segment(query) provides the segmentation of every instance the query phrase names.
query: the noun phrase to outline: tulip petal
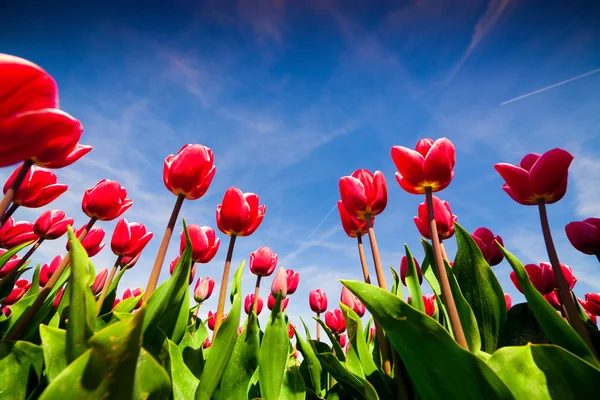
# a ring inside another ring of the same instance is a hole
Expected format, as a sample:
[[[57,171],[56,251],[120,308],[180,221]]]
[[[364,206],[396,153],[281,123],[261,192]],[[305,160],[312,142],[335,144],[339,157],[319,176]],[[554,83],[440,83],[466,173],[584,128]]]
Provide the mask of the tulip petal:
[[[417,186],[424,181],[424,157],[418,152],[402,146],[393,146],[391,150],[391,157],[400,175],[408,182],[410,186]]]
[[[423,167],[424,173],[424,179],[428,182],[438,182],[440,187],[441,186],[447,187],[453,176],[453,170],[455,163],[455,148],[451,141],[445,138],[442,138],[435,141],[433,145],[430,149],[425,158]]]
[[[531,169],[529,179],[529,184],[532,192],[538,197],[544,197],[544,195],[551,194],[560,189],[564,181],[568,174],[568,168],[573,160],[573,156],[565,150],[555,148],[543,154],[535,163]]]
[[[531,201],[534,196],[529,186],[529,173],[522,168],[510,164],[500,163],[493,166],[505,181],[507,186],[511,189],[513,199],[517,198],[519,203]]]
[[[571,244],[578,250],[586,254],[592,255],[600,252],[600,242],[599,229],[591,224],[584,222],[572,222],[566,225],[565,230],[567,236]]]
[[[339,186],[341,199],[346,210],[352,216],[356,218],[363,219],[364,210],[367,210],[369,204],[366,195],[363,183],[359,180],[350,176],[345,176],[339,179]]]

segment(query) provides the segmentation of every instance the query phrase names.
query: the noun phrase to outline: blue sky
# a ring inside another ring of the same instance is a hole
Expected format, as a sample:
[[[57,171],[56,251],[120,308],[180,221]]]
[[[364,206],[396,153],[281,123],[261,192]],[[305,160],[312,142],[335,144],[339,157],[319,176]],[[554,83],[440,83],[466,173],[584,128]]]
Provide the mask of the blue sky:
[[[79,204],[84,190],[103,178],[119,180],[129,191],[135,205],[124,215],[131,221],[144,222],[156,235],[136,267],[124,276],[125,286],[144,287],[175,197],[162,186],[162,160],[186,143],[200,143],[214,149],[217,172],[210,190],[201,200],[185,202],[181,216],[189,222],[216,227],[214,212],[225,190],[232,185],[258,194],[268,213],[255,235],[237,241],[234,264],[247,260],[250,251],[267,244],[280,255],[281,265],[301,272],[300,287],[289,305],[293,323],[299,315],[309,318],[307,291],[319,287],[327,291],[332,306],[340,296],[339,278],[362,279],[354,242],[343,233],[336,209],[323,221],[338,201],[338,178],[360,168],[383,171],[388,181],[389,205],[375,223],[384,266],[398,266],[406,242],[421,261],[423,254],[412,218],[422,198],[403,192],[396,183],[389,149],[394,145],[413,146],[420,137],[449,137],[457,147],[456,179],[439,196],[448,201],[461,224],[470,231],[484,225],[503,237],[507,248],[525,263],[547,261],[536,209],[515,204],[500,188],[502,181],[492,167],[495,162],[518,163],[524,154],[562,146],[574,154],[568,192],[562,201],[548,208],[561,262],[571,265],[579,280],[576,293],[600,292],[600,272],[596,259],[578,253],[567,241],[563,228],[569,221],[600,216],[600,72],[506,105],[500,103],[600,67],[600,5],[589,0],[571,4],[555,1],[456,1],[428,0],[397,2],[318,1],[290,2],[284,0],[176,2],[171,4],[104,2],[60,2],[31,6],[21,2],[4,5],[0,18],[0,51],[35,61],[58,81],[62,108],[82,121],[85,131],[81,142],[93,145],[95,150],[78,163],[57,173],[70,190],[51,206],[63,209],[81,225],[86,221]],[[213,262],[198,268],[197,275],[220,279],[227,241],[221,233],[222,247]],[[45,262],[64,250],[64,240],[44,244],[33,260]],[[494,268],[505,290],[521,301],[508,276],[510,268],[505,262]],[[97,269],[111,267],[114,257],[108,248],[94,258]],[[34,220],[43,210],[19,210],[16,218]],[[245,273],[244,293],[253,289],[253,275]],[[178,236],[171,244],[167,261],[178,253]],[[201,314],[215,308],[217,288]],[[110,239],[113,223],[101,223]],[[0,171],[2,179],[13,171],[9,168]],[[449,240],[449,253],[456,249]]]

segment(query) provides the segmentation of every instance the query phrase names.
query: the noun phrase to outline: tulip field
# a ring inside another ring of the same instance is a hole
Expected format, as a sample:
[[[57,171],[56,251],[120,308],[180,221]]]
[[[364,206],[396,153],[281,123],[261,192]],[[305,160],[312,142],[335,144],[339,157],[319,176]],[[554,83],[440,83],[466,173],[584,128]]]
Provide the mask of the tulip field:
[[[278,264],[279,255],[266,245],[245,256],[241,265],[231,265],[237,242],[259,230],[268,210],[257,194],[232,187],[225,191],[210,227],[187,223],[179,216],[183,202],[202,201],[217,170],[212,149],[200,144],[188,144],[164,159],[163,183],[173,195],[173,208],[162,237],[146,230],[145,224],[124,219],[133,204],[121,183],[104,178],[79,195],[86,221],[76,221],[61,210],[46,210],[33,222],[19,220],[20,208],[44,208],[67,191],[52,170],[77,167],[77,162],[93,149],[79,142],[85,139],[80,121],[58,108],[58,84],[42,67],[15,56],[0,54],[0,167],[15,169],[4,185],[0,223],[0,399],[263,399],[268,400],[333,399],[525,399],[589,399],[600,394],[600,335],[595,318],[600,315],[600,293],[576,293],[576,270],[561,263],[551,234],[552,204],[560,201],[568,190],[568,172],[574,156],[558,148],[493,165],[504,183],[496,195],[512,197],[515,206],[539,214],[538,240],[546,245],[548,262],[523,265],[491,230],[483,226],[470,231],[460,225],[443,195],[454,178],[456,158],[455,145],[447,138],[419,140],[415,147],[392,146],[389,161],[397,169],[395,185],[380,172],[361,169],[339,179],[339,221],[357,251],[355,269],[363,275],[361,282],[340,276],[341,298],[329,298],[321,288],[313,287],[307,299],[295,294],[301,275]],[[375,220],[385,217],[389,189],[422,198],[413,220],[426,257],[418,260],[406,245],[398,269],[392,268],[393,281],[387,281],[377,244]],[[591,217],[564,227],[572,247],[600,261],[600,218]],[[161,244],[155,257],[146,253],[147,286],[123,290],[127,275],[151,240]],[[510,280],[527,300],[516,305],[500,284],[493,267],[505,260],[511,265]],[[104,248],[105,221],[117,221],[109,243],[116,260],[103,270],[90,259]],[[34,266],[30,259],[44,241],[67,240],[65,252]],[[294,326],[288,314],[289,299],[312,311],[314,318]],[[224,262],[218,277],[196,277],[197,268],[218,258]],[[218,298],[218,307],[203,321],[197,311],[210,296]],[[179,256],[170,263],[164,259],[172,238],[179,241]],[[241,288],[242,276],[251,276],[255,284],[251,291]],[[456,242],[456,255],[447,254],[444,243]],[[270,313],[265,324],[258,320],[260,312]],[[160,274],[169,278],[159,285]]]

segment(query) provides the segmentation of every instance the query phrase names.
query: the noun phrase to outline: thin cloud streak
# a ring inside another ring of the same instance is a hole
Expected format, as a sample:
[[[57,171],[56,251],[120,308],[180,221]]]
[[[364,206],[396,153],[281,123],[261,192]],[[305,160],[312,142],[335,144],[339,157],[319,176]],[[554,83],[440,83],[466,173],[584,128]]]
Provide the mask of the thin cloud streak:
[[[537,90],[523,95],[506,101],[500,104],[501,106],[504,105],[515,102],[520,100],[534,95],[563,85],[571,82],[588,76],[596,73],[600,72],[600,68],[593,70],[577,76],[551,85]]]
[[[309,235],[300,245],[298,249],[290,254],[286,259],[288,263],[292,261],[306,246],[309,242],[309,241],[314,235],[321,227],[327,219],[337,207],[337,202],[332,208],[319,223],[313,230]]]

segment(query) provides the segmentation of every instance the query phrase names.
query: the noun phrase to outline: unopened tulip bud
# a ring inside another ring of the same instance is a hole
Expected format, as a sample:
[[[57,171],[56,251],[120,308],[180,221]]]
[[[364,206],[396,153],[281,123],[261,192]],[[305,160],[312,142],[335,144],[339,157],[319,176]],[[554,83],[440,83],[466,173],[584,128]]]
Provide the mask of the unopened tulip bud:
[[[353,310],[360,317],[364,316],[365,311],[365,307],[359,299],[350,292],[351,291],[344,286],[343,285],[342,289],[340,301],[345,305]]]
[[[52,308],[58,309],[59,306],[63,296],[65,290],[64,286],[63,288],[61,288],[55,297],[52,306],[54,307]]]
[[[213,342],[209,339],[211,338],[207,338],[204,342],[202,346],[204,348],[202,349],[207,349],[211,347],[212,343]]]
[[[263,246],[250,254],[250,260],[249,267],[251,272],[255,275],[264,277],[265,276],[270,276],[275,269],[278,261],[278,255],[272,251],[268,246]]]
[[[118,221],[114,230],[111,242],[111,248],[114,254],[118,256],[134,257],[141,253],[144,248],[153,237],[153,233],[147,231],[144,224],[134,222],[130,223],[124,218]]]
[[[311,290],[309,294],[309,304],[312,311],[316,313],[322,313],[326,311],[328,303],[326,293],[319,289]]]
[[[506,309],[509,310],[511,308],[512,304],[512,299],[510,295],[511,294],[505,293],[504,296],[505,297]]]
[[[103,221],[110,221],[119,217],[128,209],[132,206],[133,201],[126,198],[127,194],[127,190],[115,181],[103,179],[92,188],[86,190],[82,202],[82,208],[84,212],[88,217],[97,219]]]
[[[92,292],[95,296],[99,295],[102,291],[106,283],[108,275],[108,269],[104,269],[97,274],[91,287]]]
[[[213,291],[215,283],[213,279],[208,277],[202,279],[198,277],[194,291],[194,298],[197,303],[201,303],[208,299],[211,295]]]
[[[295,326],[290,323],[289,322],[288,329],[288,334],[290,339],[292,339],[293,338],[295,334],[294,327]]]
[[[491,267],[499,264],[503,260],[504,256],[497,244],[496,241],[503,246],[503,241],[500,236],[496,236],[488,229],[484,227],[479,227],[471,235],[471,236],[480,249],[484,258]]]
[[[275,304],[275,299],[271,293],[268,294],[267,302],[267,306],[269,310],[272,310]],[[290,297],[287,297],[281,302],[282,306],[282,310],[286,310],[287,307],[289,302]]]
[[[348,343],[347,339],[347,335],[346,334],[343,334],[339,335],[339,343],[342,348],[344,348],[347,344]]]
[[[325,322],[327,326],[334,334],[338,334],[338,335],[346,331],[346,325],[341,309],[333,309],[335,310],[330,310],[325,313]]]
[[[297,289],[299,282],[300,277],[299,273],[291,269],[286,270],[287,291],[287,295],[290,295],[294,293]]]
[[[406,286],[406,281],[405,281],[408,268],[408,261],[406,256],[403,256],[401,260],[400,267],[400,275],[402,283]],[[413,259],[417,273],[419,281],[419,284],[422,284],[423,278],[422,273],[420,269],[419,263],[417,262],[416,258],[413,257]]]
[[[287,275],[285,269],[282,267],[280,267],[273,280],[271,288],[271,293],[274,297],[277,296],[284,298],[287,296]]]
[[[169,191],[176,195],[182,195],[189,200],[196,200],[203,196],[209,188],[216,171],[214,164],[214,158],[212,150],[205,146],[198,144],[185,144],[176,155],[170,155],[164,160],[163,179],[165,185]]]
[[[254,303],[255,298],[254,294],[249,294],[245,297],[244,304],[244,310],[246,314],[250,314],[250,310]],[[256,315],[260,315],[261,312],[263,308],[264,303],[263,299],[259,297],[257,301],[257,309],[253,311],[257,312],[256,313]]]

